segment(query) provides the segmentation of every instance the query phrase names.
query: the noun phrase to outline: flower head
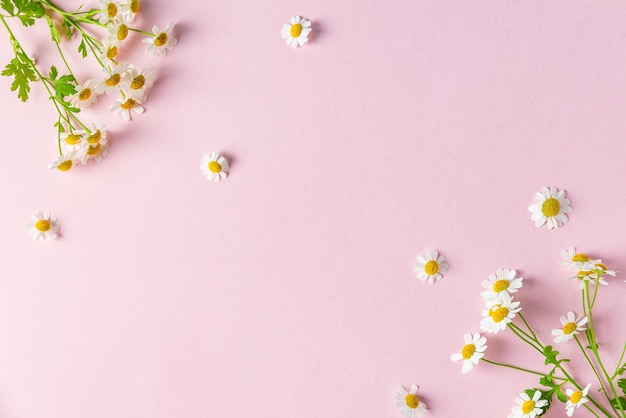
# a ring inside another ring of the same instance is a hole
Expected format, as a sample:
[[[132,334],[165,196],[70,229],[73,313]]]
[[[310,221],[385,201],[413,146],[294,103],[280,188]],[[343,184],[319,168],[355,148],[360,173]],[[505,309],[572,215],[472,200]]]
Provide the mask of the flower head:
[[[588,402],[587,396],[591,386],[591,382],[582,390],[578,390],[566,389],[565,393],[568,399],[566,403],[566,413],[569,418],[573,415],[575,409]]]
[[[77,151],[71,151],[59,156],[56,161],[55,161],[49,165],[49,169],[56,169],[63,172],[67,172],[75,166],[78,161]]]
[[[559,228],[568,221],[567,213],[571,213],[570,199],[566,198],[566,191],[562,190],[560,191],[555,187],[543,187],[541,192],[537,193],[535,197],[538,203],[533,204],[528,207],[528,211],[532,212],[531,219],[535,222],[535,226],[539,227],[547,223],[548,229],[552,229]]]
[[[575,335],[582,331],[586,330],[586,323],[588,322],[588,318],[585,316],[576,318],[574,312],[570,311],[565,316],[561,316],[560,319],[562,327],[557,329],[553,329],[551,333],[555,337],[553,342],[559,343],[566,342],[574,338]]]
[[[487,341],[486,337],[478,333],[470,334],[472,333],[466,333],[464,337],[465,344],[460,353],[451,354],[451,360],[456,361],[463,360],[462,373],[464,374],[470,371],[475,364],[477,365],[480,359],[484,356],[484,352],[487,348],[486,341]]]
[[[398,387],[395,393],[396,406],[400,408],[400,413],[407,418],[414,418],[418,416],[425,416],[427,413],[427,405],[422,402],[417,395],[419,388],[417,385],[413,384],[408,392],[401,386]]]
[[[126,97],[118,100],[112,104],[109,108],[110,111],[117,111],[117,116],[121,119],[127,121],[131,121],[131,110],[138,114],[141,114],[145,111],[142,105],[145,100],[145,97],[136,98]]]
[[[129,65],[127,63],[119,62],[115,67],[111,68],[106,66],[102,68],[104,74],[104,78],[100,79],[96,84],[95,89],[98,94],[106,93],[107,95],[117,91],[121,88],[121,84],[123,76],[126,72]]]
[[[142,42],[148,44],[147,51],[150,55],[166,56],[168,50],[172,50],[178,41],[170,33],[174,25],[173,23],[168,23],[166,27],[161,31],[157,25],[152,27],[153,36],[143,39]]]
[[[120,5],[118,1],[110,0],[100,0],[100,4],[102,12],[102,14],[99,19],[99,21],[103,26],[113,21],[120,13]]]
[[[42,212],[37,210],[33,215],[31,220],[26,224],[29,229],[29,233],[34,240],[42,239],[46,240],[50,240],[54,239],[59,235],[60,225],[56,218],[52,217],[49,211]]]
[[[507,294],[502,294],[498,300],[487,301],[487,309],[482,311],[483,318],[480,324],[480,329],[490,333],[497,333],[504,330],[508,323],[512,322],[518,312],[521,310],[519,302],[514,302],[511,296]]]
[[[117,43],[118,46],[124,42],[128,36],[129,32],[129,26],[127,26],[131,24],[131,16],[127,14],[119,14],[112,22],[108,29],[108,37],[111,43]]]
[[[85,148],[86,144],[86,133],[84,130],[80,130],[74,129],[70,130],[66,129],[64,133],[60,137],[62,149],[67,152],[71,151],[75,151],[79,153]]]
[[[483,281],[482,286],[487,290],[481,291],[481,296],[486,300],[492,300],[500,298],[500,295],[513,293],[517,292],[522,287],[523,277],[516,277],[516,271],[512,269],[498,269],[495,274],[490,275],[488,279]]]
[[[595,263],[599,263],[601,260],[593,260],[589,258],[586,254],[576,252],[576,247],[572,247],[561,252],[562,259],[560,264],[566,265],[568,269],[591,270],[594,268]]]
[[[136,15],[140,12],[141,8],[141,4],[139,0],[128,0],[127,3],[123,4],[121,7],[121,12],[129,16],[130,20],[130,22],[133,22]]]
[[[70,102],[71,105],[80,109],[86,108],[97,100],[97,93],[95,89],[97,81],[93,79],[90,79],[81,85],[77,85],[77,93],[67,96],[66,95],[66,100]]]
[[[427,281],[432,284],[441,279],[448,269],[448,265],[445,261],[445,256],[441,255],[436,251],[430,251],[423,255],[418,255],[416,263],[414,267],[414,272],[416,273],[417,277],[424,281]]]
[[[308,20],[299,16],[293,16],[290,20],[290,24],[284,23],[281,32],[281,36],[286,42],[286,44],[294,48],[304,45],[308,40],[308,36],[311,31],[311,21]]]
[[[548,404],[547,400],[541,398],[541,391],[536,390],[531,398],[526,392],[522,392],[515,400],[516,405],[511,410],[515,418],[534,418],[543,413],[543,408]]]
[[[212,152],[210,155],[206,154],[203,156],[202,163],[200,166],[203,175],[207,177],[207,179],[211,181],[218,182],[222,180],[227,178],[229,167],[228,162],[225,157],[221,156],[217,152]]]
[[[114,61],[115,61],[119,52],[120,45],[119,41],[108,38],[104,38],[102,41],[102,44],[100,48],[100,57],[99,55],[100,60],[111,65],[115,65]]]
[[[145,91],[153,85],[155,79],[154,68],[149,66],[144,66],[140,72],[133,66],[129,66],[122,79],[121,86],[124,91],[132,98],[139,98],[146,97]]]

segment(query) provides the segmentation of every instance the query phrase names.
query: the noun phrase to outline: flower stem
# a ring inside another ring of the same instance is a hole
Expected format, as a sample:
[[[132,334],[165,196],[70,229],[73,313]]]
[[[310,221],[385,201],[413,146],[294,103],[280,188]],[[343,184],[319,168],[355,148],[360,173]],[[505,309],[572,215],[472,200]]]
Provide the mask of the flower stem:
[[[610,399],[602,378],[600,376],[596,368],[587,354],[585,350],[578,337],[575,334],[574,338],[583,354],[586,359],[599,382],[606,397],[610,404]]]
[[[509,364],[497,362],[495,361],[489,360],[483,357],[481,360],[494,365],[513,369],[544,377],[547,375],[544,373],[539,372],[520,367]],[[554,376],[553,377],[554,379],[563,380],[563,381],[567,381],[568,379],[562,377]]]

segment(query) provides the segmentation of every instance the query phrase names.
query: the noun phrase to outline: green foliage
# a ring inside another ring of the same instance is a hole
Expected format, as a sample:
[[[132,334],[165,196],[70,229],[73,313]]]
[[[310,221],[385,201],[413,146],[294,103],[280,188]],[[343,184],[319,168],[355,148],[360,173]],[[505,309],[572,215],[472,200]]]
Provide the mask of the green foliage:
[[[553,350],[552,346],[549,345],[544,347],[543,352],[544,356],[546,357],[545,361],[545,365],[554,364],[552,365],[558,366],[562,363],[571,361],[567,359],[558,360],[557,357],[559,353],[558,351]]]
[[[18,17],[24,26],[32,26],[36,20],[44,16],[44,7],[40,2],[32,0],[0,0],[0,6],[11,16]]]
[[[619,379],[617,382],[617,386],[621,389],[622,389],[622,391],[626,396],[626,379]]]
[[[30,90],[30,82],[36,81],[36,76],[33,67],[32,60],[22,52],[16,52],[16,56],[7,64],[4,70],[0,74],[4,76],[13,77],[13,81],[11,85],[11,91],[18,91],[18,98],[25,102],[28,98]]]
[[[76,93],[76,82],[75,78],[71,75],[65,75],[58,78],[58,71],[55,66],[51,66],[49,73],[49,80],[52,84],[55,91],[55,97],[58,102],[69,109],[69,104],[63,101],[63,97]]]
[[[45,18],[48,24],[51,35],[52,41],[59,45],[60,42],[60,36],[58,31],[52,20],[48,15],[44,15]]]
[[[626,410],[626,397],[620,397],[611,400],[611,405],[617,408],[621,403],[622,408]]]
[[[556,395],[558,400],[564,403],[568,402],[567,401],[567,396],[563,393],[561,389],[561,385],[553,381],[552,377],[555,370],[554,368],[549,374],[539,379],[539,383],[544,386],[545,386],[551,389],[547,391],[542,391],[542,397],[550,401],[551,401],[553,395]]]
[[[615,375],[624,375],[625,372],[626,374],[626,362],[624,365],[617,370],[616,371]]]
[[[83,38],[78,47],[78,52],[81,53],[82,57],[85,58],[86,58],[87,54],[87,50],[84,37]]]

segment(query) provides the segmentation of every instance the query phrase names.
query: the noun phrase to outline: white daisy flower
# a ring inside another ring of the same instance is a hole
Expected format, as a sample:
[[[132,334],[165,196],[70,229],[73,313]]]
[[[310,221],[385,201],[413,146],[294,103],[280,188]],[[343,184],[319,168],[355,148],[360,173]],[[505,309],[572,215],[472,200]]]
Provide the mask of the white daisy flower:
[[[507,324],[511,322],[518,312],[521,310],[519,302],[514,302],[511,296],[506,293],[503,293],[498,300],[487,301],[487,309],[482,311],[483,318],[480,324],[480,329],[490,333],[497,333],[506,329]]]
[[[203,175],[207,177],[207,179],[211,181],[218,182],[222,180],[227,178],[229,167],[228,162],[225,157],[221,156],[217,152],[212,152],[210,155],[206,154],[203,156],[202,163],[200,166]]]
[[[502,294],[507,293],[509,294],[517,292],[522,287],[523,277],[516,277],[516,271],[512,269],[498,269],[495,275],[494,274],[490,275],[488,279],[482,282],[482,287],[488,290],[481,291],[481,296],[486,300],[491,300],[498,299]]]
[[[108,38],[112,43],[117,42],[118,46],[120,46],[128,36],[129,32],[129,26],[131,22],[131,17],[127,14],[119,14],[112,22],[108,29]]]
[[[97,81],[93,79],[89,79],[82,84],[77,86],[77,92],[64,98],[69,101],[72,106],[81,109],[86,108],[97,100],[97,91],[96,93],[95,88]]]
[[[100,122],[96,122],[92,124],[92,128],[85,140],[86,143],[91,146],[98,144],[107,144],[107,132],[105,129],[105,124]]]
[[[112,0],[99,0],[102,12],[102,14],[99,19],[99,21],[102,25],[106,25],[115,19],[119,15],[120,11],[120,6],[119,2]]]
[[[49,165],[49,169],[58,169],[59,171],[66,172],[73,168],[78,161],[77,155],[77,151],[71,151],[67,153],[59,156],[58,159]]]
[[[120,44],[118,40],[112,40],[108,38],[104,38],[102,41],[102,44],[100,48],[100,55],[99,57],[101,61],[110,65],[116,65],[114,61],[115,61],[119,52]]]
[[[61,136],[61,146],[63,150],[68,151],[75,151],[79,152],[86,147],[86,132],[82,130],[78,130],[74,129],[70,131],[67,128]]]
[[[547,223],[548,229],[559,228],[568,221],[567,213],[571,213],[570,199],[566,198],[566,191],[560,191],[555,187],[543,187],[541,191],[535,195],[538,203],[533,204],[528,207],[528,211],[532,212],[531,219],[535,222],[535,226],[539,227]]]
[[[592,270],[579,270],[578,275],[569,277],[566,279],[573,280],[580,280],[580,289],[585,289],[585,282],[589,281],[589,284],[594,285],[598,283],[601,285],[608,286],[609,284],[604,278],[604,274],[612,277],[616,277],[616,272],[607,268],[607,266],[602,263],[601,264],[601,260],[594,260],[599,262],[594,264]]]
[[[122,79],[121,86],[127,94],[129,94],[131,98],[138,98],[145,97],[145,90],[153,85],[155,80],[154,68],[149,66],[144,66],[140,73],[134,66],[129,66]]]
[[[138,98],[134,98],[126,97],[118,100],[112,104],[109,108],[110,111],[117,111],[117,116],[121,119],[127,121],[131,121],[131,110],[138,114],[141,114],[145,111],[142,105],[145,100],[145,97]]]
[[[570,311],[565,316],[561,316],[560,319],[562,326],[562,328],[552,330],[551,333],[555,337],[553,342],[560,343],[566,342],[573,339],[575,335],[582,331],[586,330],[586,324],[589,319],[585,316],[576,318],[574,312]]]
[[[568,388],[565,393],[568,398],[566,405],[566,413],[569,418],[573,415],[575,409],[579,407],[588,402],[587,396],[592,383],[590,383],[582,390],[573,390]]]
[[[107,95],[117,91],[121,88],[122,77],[126,71],[129,65],[126,63],[118,63],[115,67],[111,68],[107,67],[106,66],[102,68],[105,78],[99,80],[96,85],[95,89],[98,94],[106,93]]]
[[[440,280],[447,271],[448,265],[445,261],[445,256],[439,255],[437,251],[430,251],[423,255],[418,255],[416,263],[414,267],[414,272],[416,273],[417,277],[424,281],[428,281],[431,285],[436,281]]]
[[[121,12],[129,16],[130,20],[130,22],[134,22],[135,15],[139,13],[141,9],[141,4],[139,0],[130,0],[126,3],[121,5]]]
[[[395,393],[396,406],[400,408],[400,413],[407,418],[414,418],[418,416],[425,416],[427,413],[427,405],[425,404],[418,398],[417,394],[419,387],[413,383],[408,393],[402,386],[398,387]]]
[[[543,412],[543,408],[547,405],[548,401],[544,399],[541,399],[541,391],[536,390],[531,398],[523,391],[515,401],[516,405],[512,409],[513,416],[517,418],[534,418]]]
[[[575,247],[571,247],[571,248],[563,250],[561,253],[562,257],[561,264],[566,265],[568,269],[591,270],[594,268],[594,264],[599,262],[602,260],[593,260],[589,258],[586,254],[582,253],[577,253]]]
[[[465,344],[460,353],[451,354],[451,360],[456,361],[463,360],[462,373],[464,374],[470,371],[473,367],[473,365],[477,365],[480,359],[484,356],[484,352],[487,347],[486,343],[487,341],[486,337],[478,333],[470,334],[472,333],[466,333],[464,337]]]
[[[98,144],[88,146],[85,151],[84,155],[81,162],[82,165],[86,165],[88,160],[93,159],[99,162],[108,154],[109,145],[105,143],[96,143]]]
[[[152,29],[153,36],[143,39],[142,42],[148,44],[147,50],[148,54],[153,55],[165,56],[168,50],[172,50],[177,42],[176,38],[171,36],[170,32],[174,25],[173,23],[168,23],[166,27],[161,31],[158,26],[154,25]]]
[[[290,24],[284,23],[281,32],[281,36],[286,42],[286,44],[294,48],[304,45],[308,40],[308,36],[311,31],[311,21],[308,20],[299,16],[293,16],[290,20]]]
[[[31,220],[26,224],[29,229],[29,233],[34,240],[41,239],[50,240],[55,239],[59,235],[60,225],[56,218],[52,217],[49,211],[42,212],[37,210],[33,215]]]

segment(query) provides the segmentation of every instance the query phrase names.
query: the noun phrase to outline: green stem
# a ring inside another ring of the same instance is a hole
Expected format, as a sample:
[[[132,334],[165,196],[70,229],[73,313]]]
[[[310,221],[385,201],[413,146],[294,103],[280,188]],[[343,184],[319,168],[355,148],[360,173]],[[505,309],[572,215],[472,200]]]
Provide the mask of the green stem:
[[[97,20],[81,16],[87,14],[87,15],[96,13],[96,11],[77,12],[75,13],[67,12],[61,9],[49,0],[41,0],[42,4],[47,6],[64,17],[64,19],[67,17],[90,24],[96,25],[102,27],[106,27],[106,25],[102,24]]]
[[[587,354],[586,351],[578,338],[575,334],[574,338],[583,354],[586,359],[599,382],[606,397],[610,404],[610,399],[608,395],[608,393],[602,379],[601,378],[596,368]]]
[[[76,79],[65,57],[61,49],[59,44],[56,42],[54,42],[55,45],[70,75],[76,80]]]
[[[518,313],[518,315],[522,320],[527,328],[531,333],[535,341],[538,342],[537,336],[535,332],[530,326],[529,324],[521,313]]]
[[[600,418],[600,417],[589,405],[585,404],[582,405],[595,416],[598,418]]]
[[[135,32],[143,34],[148,36],[153,37],[155,36],[154,33],[149,32],[135,28],[133,28],[129,27],[128,29]]]
[[[626,342],[625,344],[619,360],[617,364],[616,370],[614,374],[612,375],[611,380],[614,380],[615,378],[618,374],[621,364],[622,366],[622,361],[626,352]],[[626,365],[625,363],[623,367],[626,367]]]
[[[547,375],[544,373],[539,372],[520,367],[509,364],[497,362],[490,360],[487,359],[483,357],[481,360],[494,365],[513,369],[544,377]],[[563,380],[563,381],[567,381],[567,379],[562,377],[554,376],[553,377],[554,379]]]
[[[523,341],[528,344],[536,350],[541,354],[544,355],[543,350],[543,345],[531,336],[526,333],[513,323],[508,323],[509,327],[513,333],[517,336]]]

